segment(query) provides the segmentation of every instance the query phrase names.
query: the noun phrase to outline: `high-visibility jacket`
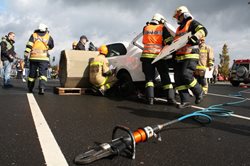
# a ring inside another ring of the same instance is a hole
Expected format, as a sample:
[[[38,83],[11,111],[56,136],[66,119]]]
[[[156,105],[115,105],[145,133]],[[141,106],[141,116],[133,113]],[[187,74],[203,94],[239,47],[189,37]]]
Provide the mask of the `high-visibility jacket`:
[[[13,43],[11,43],[8,39],[7,41],[7,37],[2,37],[2,42],[5,42],[6,43],[6,47],[7,51],[11,50],[12,46],[13,48]]]
[[[158,25],[154,25],[150,24],[144,27],[143,35],[143,39],[142,42],[144,45],[142,56],[142,57],[149,58],[154,58],[159,54],[163,47],[163,29],[164,25],[160,24]]]
[[[3,61],[10,60],[10,55],[12,56],[16,56],[14,45],[14,41],[9,40],[7,36],[6,36],[2,37],[0,52],[1,54],[1,60]]]
[[[214,62],[214,56],[213,49],[209,46],[204,43],[202,45],[201,43],[199,47],[200,49],[200,56],[198,64],[196,68],[202,70],[206,70],[207,67],[209,67],[213,66]]]
[[[30,60],[42,60],[49,61],[48,52],[49,48],[48,46],[48,42],[50,37],[49,33],[47,33],[43,36],[39,36],[37,33],[33,33],[33,39],[34,39],[33,43],[30,43],[30,45],[32,45],[31,53],[30,56]]]
[[[197,50],[199,49],[198,46],[191,46],[190,44],[186,44],[185,46],[176,51],[176,60],[193,59],[199,59],[199,55]],[[185,25],[181,30],[179,26],[176,31],[176,37],[175,35],[174,40],[176,40],[187,33],[188,33],[189,28],[191,23],[192,23],[193,20],[191,19],[187,21]]]
[[[89,78],[90,76],[90,81],[93,85],[100,86],[104,85],[106,82],[108,78],[108,76],[103,76],[110,71],[109,67],[109,63],[107,59],[104,55],[100,54],[98,56],[93,59],[90,63],[90,67],[89,72],[90,70]]]

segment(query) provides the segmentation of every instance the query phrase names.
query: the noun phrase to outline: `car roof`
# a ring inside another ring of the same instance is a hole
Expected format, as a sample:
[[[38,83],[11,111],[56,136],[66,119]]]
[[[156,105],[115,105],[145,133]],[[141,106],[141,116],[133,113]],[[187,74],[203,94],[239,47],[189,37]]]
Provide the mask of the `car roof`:
[[[234,60],[234,63],[250,63],[250,59],[240,59],[238,60]]]

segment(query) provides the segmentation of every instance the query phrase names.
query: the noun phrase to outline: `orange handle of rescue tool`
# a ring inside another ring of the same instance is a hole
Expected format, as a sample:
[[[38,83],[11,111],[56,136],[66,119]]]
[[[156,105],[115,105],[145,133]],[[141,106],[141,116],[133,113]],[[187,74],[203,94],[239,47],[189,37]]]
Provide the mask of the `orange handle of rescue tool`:
[[[133,132],[133,135],[136,143],[143,142],[147,140],[147,136],[145,131],[142,129],[138,129],[137,131]]]

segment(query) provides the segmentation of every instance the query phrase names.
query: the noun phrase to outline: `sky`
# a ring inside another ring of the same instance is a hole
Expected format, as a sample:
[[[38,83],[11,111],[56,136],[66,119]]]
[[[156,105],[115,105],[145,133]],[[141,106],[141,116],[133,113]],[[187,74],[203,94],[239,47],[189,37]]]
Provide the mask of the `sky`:
[[[39,23],[43,23],[47,25],[55,43],[54,49],[50,51],[51,56],[55,56],[57,64],[60,58],[60,52],[65,49],[71,49],[72,41],[78,41],[81,35],[86,35],[97,47],[103,44],[108,44],[118,42],[130,42],[135,36],[141,32],[146,22],[151,20],[152,16],[156,13],[162,14],[167,20],[171,24],[176,28],[178,27],[176,20],[172,18],[174,12],[177,7],[184,5],[188,8],[195,19],[208,29],[208,35],[205,42],[214,49],[215,63],[219,64],[219,54],[221,54],[223,45],[227,43],[230,59],[232,64],[233,59],[241,59],[246,58],[250,59],[250,8],[249,0],[153,0],[68,0],[5,0],[0,0],[0,35],[4,36],[11,31],[15,32],[16,36],[16,41],[15,46],[18,57],[22,58],[26,43],[34,30],[38,28]]]

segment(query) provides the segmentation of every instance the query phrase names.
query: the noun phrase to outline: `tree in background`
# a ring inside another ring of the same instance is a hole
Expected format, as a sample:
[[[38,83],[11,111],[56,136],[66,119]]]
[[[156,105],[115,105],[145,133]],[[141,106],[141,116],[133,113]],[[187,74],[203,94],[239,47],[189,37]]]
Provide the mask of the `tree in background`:
[[[229,66],[230,58],[228,52],[228,48],[227,44],[224,44],[222,50],[222,54],[220,54],[220,59],[219,72],[224,78],[228,78],[229,74]]]

